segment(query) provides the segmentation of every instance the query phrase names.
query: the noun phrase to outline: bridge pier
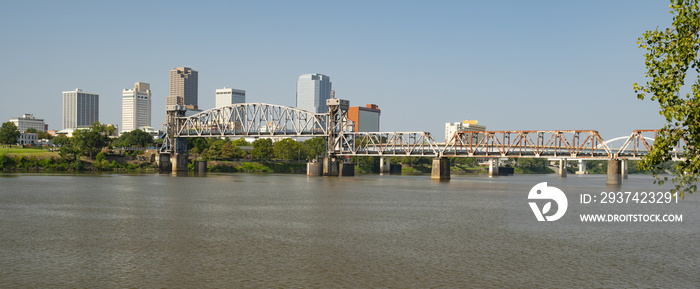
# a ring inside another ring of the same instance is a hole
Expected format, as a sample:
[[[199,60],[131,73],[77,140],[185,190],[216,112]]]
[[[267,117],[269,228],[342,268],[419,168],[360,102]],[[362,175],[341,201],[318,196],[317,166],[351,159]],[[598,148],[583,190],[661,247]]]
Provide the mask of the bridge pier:
[[[174,153],[176,154],[170,156],[170,161],[172,165],[172,172],[179,172],[184,171],[184,172],[188,171],[188,155],[185,153]]]
[[[566,171],[567,163],[567,159],[563,158],[565,159],[560,159],[559,164],[559,176],[562,177],[567,177],[567,169]]]
[[[390,166],[390,175],[401,175],[402,173],[402,165],[400,164],[393,164],[391,165]]]
[[[336,158],[332,157],[325,157],[323,163],[323,175],[326,176],[339,176],[339,164]]]
[[[576,174],[587,174],[586,167],[586,161],[581,159],[580,161],[579,159],[578,172],[577,170]]]
[[[390,174],[391,170],[390,157],[380,156],[380,175],[389,174]]]
[[[621,175],[622,179],[628,179],[628,161],[627,159],[623,159],[622,161],[621,159]]]
[[[340,172],[340,176],[354,176],[355,168],[355,164],[348,162],[343,162],[341,165]]]
[[[160,172],[171,172],[172,170],[172,164],[170,160],[170,154],[168,153],[159,153],[158,155],[157,162],[158,168]]]
[[[499,171],[498,169],[499,165],[499,161],[498,158],[493,158],[489,159],[489,176],[497,176],[499,175]]]
[[[610,185],[620,185],[622,181],[621,174],[621,161],[617,159],[613,160],[609,160],[608,162],[607,175],[607,184]]]
[[[194,161],[194,173],[197,174],[203,174],[207,172],[207,161]]]
[[[446,181],[450,180],[450,160],[445,157],[439,157],[433,159],[432,165],[431,178],[433,180]]]
[[[323,176],[323,163],[319,162],[308,162],[307,164],[307,168],[306,173],[307,171],[307,176]]]

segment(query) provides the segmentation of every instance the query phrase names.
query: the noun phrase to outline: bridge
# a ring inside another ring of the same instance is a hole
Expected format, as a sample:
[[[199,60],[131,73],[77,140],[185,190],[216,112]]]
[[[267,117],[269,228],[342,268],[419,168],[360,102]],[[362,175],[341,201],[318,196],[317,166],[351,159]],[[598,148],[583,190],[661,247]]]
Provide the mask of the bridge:
[[[165,134],[161,160],[170,157],[175,170],[182,169],[187,162],[185,139],[193,137],[324,137],[327,141],[327,157],[323,163],[323,175],[333,175],[342,170],[332,167],[338,165],[341,156],[418,156],[435,158],[434,168],[438,173],[438,179],[449,178],[449,163],[445,157],[468,157],[487,158],[493,160],[490,170],[492,174],[499,158],[551,158],[560,159],[562,164],[568,159],[613,160],[637,160],[647,154],[656,135],[657,130],[635,130],[628,136],[605,141],[596,130],[464,131],[458,131],[444,143],[437,143],[429,132],[352,132],[354,124],[347,117],[349,101],[331,98],[327,102],[329,110],[325,113],[315,113],[291,107],[264,103],[241,103],[207,110],[187,117],[183,106],[173,105],[167,107],[168,122],[165,126]],[[683,159],[681,143],[673,149],[675,159]],[[615,150],[609,147],[609,142],[625,139],[624,144]],[[445,166],[447,176],[439,177]]]

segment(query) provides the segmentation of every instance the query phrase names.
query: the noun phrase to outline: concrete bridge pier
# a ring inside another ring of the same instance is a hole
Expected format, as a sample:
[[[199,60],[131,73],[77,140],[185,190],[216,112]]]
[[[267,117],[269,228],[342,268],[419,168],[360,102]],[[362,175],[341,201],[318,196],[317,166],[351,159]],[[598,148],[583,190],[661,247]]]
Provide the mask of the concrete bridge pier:
[[[339,176],[339,163],[337,159],[333,157],[325,157],[323,163],[323,175],[326,176]]]
[[[628,179],[628,161],[627,159],[623,159],[622,161],[621,159],[621,173],[622,179]]]
[[[622,181],[621,174],[621,162],[618,158],[614,160],[609,160],[608,162],[607,175],[607,184],[610,185],[620,185]]]
[[[194,173],[197,174],[203,174],[207,172],[207,161],[203,161],[194,161]]]
[[[388,157],[380,156],[380,175],[389,174],[391,170],[390,157]]]
[[[307,164],[307,168],[306,173],[307,171],[307,176],[323,176],[323,163],[321,162],[317,162],[313,161],[315,162],[308,162]]]
[[[563,158],[564,159],[560,159],[559,164],[559,176],[562,177],[567,177],[567,169],[566,171],[567,163],[567,159]]]
[[[489,176],[495,176],[499,175],[499,171],[498,169],[499,165],[499,161],[498,158],[493,158],[489,159]]]
[[[439,157],[433,159],[432,165],[431,178],[433,180],[446,181],[450,180],[450,160],[445,157]]]
[[[341,164],[339,176],[354,176],[355,174],[355,164],[354,164],[350,162],[344,162]]]
[[[176,154],[170,156],[170,161],[172,164],[172,172],[183,172],[181,171],[187,172],[188,170],[188,155],[185,153],[174,153]]]
[[[158,168],[160,172],[171,172],[172,170],[172,164],[170,160],[170,154],[168,153],[159,153],[158,155],[157,162]]]
[[[577,174],[587,174],[586,167],[586,161],[581,159],[580,161],[579,159],[578,170],[576,173]]]

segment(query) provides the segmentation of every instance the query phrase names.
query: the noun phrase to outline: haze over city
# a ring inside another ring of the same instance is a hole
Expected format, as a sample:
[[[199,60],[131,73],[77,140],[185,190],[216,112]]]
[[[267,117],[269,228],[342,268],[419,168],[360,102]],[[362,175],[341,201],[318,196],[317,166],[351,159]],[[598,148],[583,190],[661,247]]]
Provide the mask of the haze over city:
[[[307,73],[319,73],[330,76],[337,97],[350,100],[353,106],[375,103],[382,109],[381,131],[430,131],[441,141],[445,123],[473,119],[493,130],[591,129],[600,131],[605,138],[627,135],[634,129],[660,128],[663,124],[656,102],[637,100],[632,87],[635,82],[644,82],[644,51],[635,43],[645,30],[669,27],[671,19],[666,1],[595,1],[591,2],[547,1],[452,1],[434,2],[408,1],[298,2],[276,1],[207,1],[203,3],[163,1],[136,2],[51,1],[15,1],[5,3],[0,15],[1,35],[4,41],[0,85],[3,89],[0,116],[3,121],[29,113],[46,120],[51,129],[61,129],[62,92],[77,88],[100,94],[100,122],[111,124],[121,124],[121,92],[139,82],[150,83],[153,96],[152,123],[156,129],[165,121],[165,99],[168,94],[168,72],[172,67],[188,66],[199,70],[199,108],[214,108],[214,91],[225,86],[246,90],[247,101],[294,106],[297,77]]]

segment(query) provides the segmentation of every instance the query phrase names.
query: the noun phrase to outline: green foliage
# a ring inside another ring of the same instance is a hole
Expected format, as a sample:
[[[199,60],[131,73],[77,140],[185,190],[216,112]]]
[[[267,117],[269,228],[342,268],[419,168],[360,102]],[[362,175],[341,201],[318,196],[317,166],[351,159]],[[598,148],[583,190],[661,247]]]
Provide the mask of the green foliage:
[[[5,154],[1,154],[0,157],[0,169],[9,169],[15,166],[15,162],[13,158],[9,157]]]
[[[15,124],[11,122],[4,122],[0,128],[0,143],[8,145],[11,145],[17,143],[17,140],[21,134]]]
[[[262,172],[266,173],[273,172],[273,170],[266,166],[262,164],[256,163],[247,162],[242,164],[239,170],[239,171],[248,172]]]
[[[66,141],[68,142],[63,143],[59,151],[59,156],[64,160],[68,162],[72,162],[78,159],[79,155],[81,155],[81,150],[76,147],[75,147],[71,141]]]
[[[307,159],[310,161],[315,159],[319,159],[325,157],[327,148],[326,140],[321,137],[316,137],[311,139],[307,140],[302,143],[303,154],[307,155]]]
[[[478,160],[477,162],[476,158],[470,157],[456,157],[454,158],[450,158],[450,160],[452,164],[456,164],[468,166],[478,166]]]
[[[274,143],[273,148],[274,156],[278,159],[286,161],[293,160],[297,159],[301,157],[301,152],[299,143],[294,140],[290,138],[285,138],[281,140]]]
[[[378,173],[380,166],[380,158],[375,156],[365,157],[358,157],[356,156],[351,158],[353,163],[355,163],[357,169],[359,173]]]
[[[88,157],[92,158],[110,143],[108,134],[113,133],[114,127],[112,126],[101,125],[99,122],[95,122],[86,130],[76,130],[74,133],[71,141],[75,147],[84,153]]]
[[[248,142],[243,138],[238,138],[240,139],[233,140],[232,143],[235,146],[250,146],[250,143]]]
[[[209,138],[206,138],[198,137],[196,138],[187,138],[186,141],[187,149],[190,150],[197,149],[198,152],[202,152],[206,149],[210,147],[212,143]]]
[[[148,133],[138,129],[123,133],[115,142],[114,145],[118,147],[150,147],[153,143],[153,137]]]
[[[52,142],[56,145],[61,146],[69,142],[70,142],[70,138],[64,135],[57,135],[57,136],[53,138]]]
[[[253,149],[251,155],[253,159],[264,160],[270,160],[274,156],[272,142],[270,139],[257,139],[252,143]]]
[[[105,156],[104,152],[99,152],[96,156],[95,160],[97,161],[101,161],[105,160],[106,157]]]
[[[554,171],[547,167],[547,159],[541,158],[518,158],[516,166],[514,169],[516,174],[544,173],[554,173]]]
[[[670,6],[673,17],[672,27],[661,30],[646,31],[637,43],[639,47],[647,50],[645,62],[647,70],[645,76],[649,79],[644,85],[634,84],[634,90],[640,100],[649,95],[651,100],[659,103],[661,115],[665,117],[666,123],[657,136],[650,152],[643,159],[640,168],[661,170],[664,163],[672,160],[672,148],[682,142],[686,155],[686,160],[678,163],[673,179],[675,186],[673,190],[683,197],[685,193],[694,193],[697,189],[698,174],[700,174],[700,76],[700,59],[697,54],[700,49],[700,9],[699,0],[672,0]],[[689,69],[693,72],[694,81],[690,86],[691,93],[682,94],[681,90],[684,86]],[[661,180],[659,174],[654,174],[659,184],[663,185],[667,178]]]

